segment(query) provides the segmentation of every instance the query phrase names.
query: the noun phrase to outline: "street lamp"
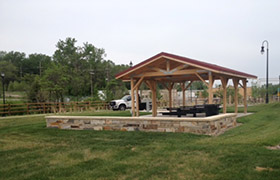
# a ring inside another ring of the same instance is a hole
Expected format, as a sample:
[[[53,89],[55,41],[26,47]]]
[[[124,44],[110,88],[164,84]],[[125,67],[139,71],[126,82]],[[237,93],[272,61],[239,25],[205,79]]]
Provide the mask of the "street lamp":
[[[5,75],[2,71],[1,75],[2,79],[3,95],[3,104],[4,106],[3,105],[4,111],[4,116],[5,114],[5,95],[4,82]]]
[[[264,54],[265,50],[264,49],[264,43],[268,44],[267,45],[267,51],[266,49],[267,54],[267,58],[266,71],[266,104],[270,103],[269,102],[268,93],[268,66],[269,52],[269,44],[267,40],[265,40],[262,42],[261,53],[262,54]]]
[[[280,101],[280,74],[279,76],[279,80],[278,91],[278,95],[277,93],[278,97],[278,101]]]

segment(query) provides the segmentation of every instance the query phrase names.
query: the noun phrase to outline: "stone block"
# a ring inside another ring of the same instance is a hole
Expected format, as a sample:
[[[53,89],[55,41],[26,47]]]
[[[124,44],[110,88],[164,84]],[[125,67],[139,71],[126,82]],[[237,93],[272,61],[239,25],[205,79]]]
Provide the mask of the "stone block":
[[[208,129],[209,127],[209,125],[208,124],[204,124],[203,126],[202,124],[202,129]]]
[[[105,126],[104,125],[103,130],[111,130],[113,129],[109,126]]]
[[[178,127],[178,132],[184,132],[185,127],[181,126]]]
[[[112,124],[112,120],[107,120],[106,119],[105,124],[111,125],[109,124]]]
[[[215,125],[211,125],[210,128],[212,130],[216,130],[217,128]]]
[[[69,124],[61,124],[60,127],[62,129],[71,129],[71,125]]]
[[[191,122],[180,122],[180,126],[189,127],[193,126]]]
[[[165,128],[165,132],[175,132],[175,129],[173,128]]]
[[[91,123],[90,120],[84,120],[83,123],[86,124],[90,124]]]
[[[133,127],[126,127],[127,131],[135,131],[135,128]]]
[[[105,120],[91,120],[91,124],[94,125],[104,125],[105,124]]]
[[[158,127],[158,125],[156,124],[146,124],[148,125],[143,125],[143,129],[157,129]]]
[[[161,122],[159,127],[163,127],[168,128],[169,127],[173,127],[173,125],[174,124],[170,123]]]
[[[72,119],[70,119],[66,122],[69,123],[74,123],[74,120]]]
[[[103,130],[103,127],[101,126],[93,126],[93,130]]]

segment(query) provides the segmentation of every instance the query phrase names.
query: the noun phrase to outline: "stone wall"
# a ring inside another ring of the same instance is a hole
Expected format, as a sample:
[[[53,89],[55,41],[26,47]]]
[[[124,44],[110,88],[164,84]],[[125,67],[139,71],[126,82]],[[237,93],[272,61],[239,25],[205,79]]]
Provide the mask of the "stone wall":
[[[47,127],[52,128],[66,129],[81,130],[85,129],[92,130],[107,130],[130,131],[137,131],[160,132],[183,132],[199,134],[212,135],[217,135],[223,132],[227,129],[236,126],[236,114],[221,114],[216,116],[208,117],[187,118],[167,117],[105,117],[83,116],[49,116],[45,117],[46,119]]]

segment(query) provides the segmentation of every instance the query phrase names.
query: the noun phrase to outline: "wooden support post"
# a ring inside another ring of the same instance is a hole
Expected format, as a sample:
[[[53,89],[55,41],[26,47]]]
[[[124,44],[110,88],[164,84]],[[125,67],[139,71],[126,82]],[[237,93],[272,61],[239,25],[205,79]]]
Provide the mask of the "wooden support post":
[[[181,82],[181,87],[182,91],[183,101],[182,105],[185,106],[185,90],[186,90],[185,86],[185,82],[183,82],[182,84]]]
[[[214,81],[213,76],[211,72],[210,71],[208,75],[209,77],[208,93],[208,104],[213,104],[213,85]]]
[[[136,91],[136,116],[139,117],[139,94],[138,93],[139,89],[137,86]]]
[[[169,107],[171,112],[172,104],[173,104],[172,101],[173,101],[172,96],[172,91],[174,84],[175,83],[169,83],[168,89],[169,93]]]
[[[223,90],[223,113],[226,113],[227,99],[227,88],[226,90],[227,86],[228,79],[224,77],[221,77],[221,79]]]
[[[157,116],[157,109],[156,94],[156,82],[154,81],[150,81],[151,88],[152,92],[152,116],[155,117]]]
[[[247,79],[243,79],[242,82],[244,90],[244,112],[246,115],[247,111]]]
[[[167,59],[166,62],[166,71],[169,72],[170,70],[170,60]]]
[[[132,77],[130,82],[131,86],[131,105],[132,117],[136,116],[135,115],[135,109],[134,94],[134,89],[133,91],[134,87],[134,81]]]
[[[234,99],[235,109],[235,113],[238,113],[238,89],[239,79],[233,79],[234,88],[235,90]]]

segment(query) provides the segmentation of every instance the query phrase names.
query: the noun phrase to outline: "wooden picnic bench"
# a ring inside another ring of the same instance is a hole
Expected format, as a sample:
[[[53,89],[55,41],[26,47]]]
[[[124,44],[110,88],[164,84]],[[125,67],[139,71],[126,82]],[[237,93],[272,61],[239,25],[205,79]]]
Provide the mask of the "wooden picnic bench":
[[[195,118],[197,113],[205,113],[206,116],[210,116],[219,114],[219,110],[220,110],[219,104],[204,104],[204,105],[186,106],[182,106],[178,108],[168,108],[166,109],[170,112],[163,112],[162,115],[178,115],[176,116],[181,117],[183,115],[192,114]]]

